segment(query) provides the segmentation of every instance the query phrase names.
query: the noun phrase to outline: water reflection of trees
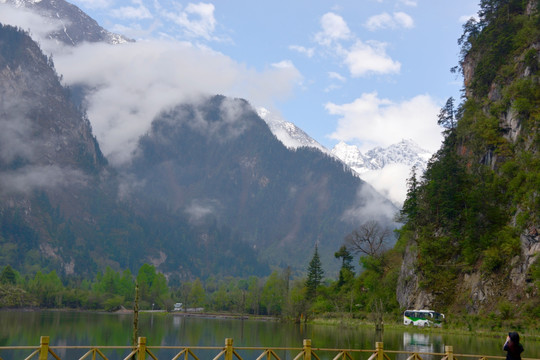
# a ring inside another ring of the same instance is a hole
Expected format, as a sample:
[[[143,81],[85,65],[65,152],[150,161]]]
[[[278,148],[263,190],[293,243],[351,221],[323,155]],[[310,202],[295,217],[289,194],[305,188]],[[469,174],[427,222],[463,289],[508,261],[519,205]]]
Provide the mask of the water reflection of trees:
[[[311,339],[313,348],[374,349],[378,340],[373,326],[351,327],[339,325],[292,324],[275,321],[268,321],[198,318],[194,318],[162,313],[140,313],[140,335],[147,337],[148,346],[223,346],[226,338],[233,338],[235,347],[278,347],[301,348],[304,339]],[[1,311],[0,316],[0,345],[38,345],[40,336],[50,336],[51,345],[118,346],[131,346],[132,314],[44,311],[29,312],[21,311]],[[421,329],[411,328],[406,331],[386,327],[383,335],[384,349],[391,350],[444,353],[444,345],[452,345],[456,354],[462,353],[492,355],[504,355],[501,349],[503,338],[499,339],[486,337],[440,333],[434,332],[430,329]],[[537,343],[526,342],[527,357],[534,357],[540,347]],[[106,354],[112,359],[123,359],[119,350],[107,350]],[[392,360],[405,360],[407,356],[389,354]],[[353,358],[365,360],[370,356],[367,352]],[[438,360],[438,357],[422,356],[423,360]],[[65,358],[80,358],[69,353]],[[2,353],[2,359],[10,359]],[[291,359],[287,353],[284,357]]]

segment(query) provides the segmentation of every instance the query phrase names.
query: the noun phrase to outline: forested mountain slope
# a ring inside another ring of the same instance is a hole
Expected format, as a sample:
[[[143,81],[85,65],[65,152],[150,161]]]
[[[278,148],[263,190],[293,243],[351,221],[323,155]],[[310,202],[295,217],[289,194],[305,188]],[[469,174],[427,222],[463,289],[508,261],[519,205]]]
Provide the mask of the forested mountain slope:
[[[108,266],[118,270],[129,269],[135,272],[144,262],[162,266],[161,271],[186,277],[201,276],[221,272],[225,275],[262,274],[269,270],[263,262],[258,262],[253,248],[247,247],[227,228],[213,224],[203,227],[190,225],[187,218],[170,213],[164,208],[154,208],[148,203],[135,203],[119,196],[118,172],[108,164],[101,152],[85,114],[73,104],[69,90],[61,85],[50,58],[44,56],[38,45],[24,32],[16,28],[0,25],[0,266],[10,265],[23,274],[32,274],[39,270],[55,270],[62,276],[88,278]]]
[[[283,267],[299,263],[299,256],[304,256],[303,263],[307,262],[316,243],[322,251],[325,263],[339,265],[332,257],[347,234],[364,219],[371,218],[389,221],[395,212],[393,205],[370,186],[359,179],[338,160],[313,148],[288,149],[273,135],[267,125],[245,100],[214,96],[191,103],[181,104],[157,117],[153,122],[151,130],[141,138],[133,162],[121,171],[128,177],[135,179],[141,184],[134,187],[130,196],[166,209],[171,213],[187,216],[192,224],[207,226],[212,223],[225,224],[244,240],[246,246],[257,250],[260,260],[268,259],[272,265]]]
[[[537,1],[507,0],[482,0],[479,21],[470,20],[464,27],[464,34],[459,41],[462,47],[461,70],[464,76],[464,99],[458,107],[450,100],[441,111],[438,122],[446,128],[444,144],[431,160],[423,178],[410,178],[408,194],[402,213],[406,222],[399,241],[406,246],[397,292],[398,301],[403,308],[433,308],[474,313],[508,307],[514,312],[540,310],[537,284],[540,279],[540,265],[537,260],[540,249],[540,70],[539,62],[540,40],[540,19]]]
[[[341,245],[345,236],[361,222],[375,218],[390,224],[396,207],[352,173],[343,163],[314,149],[289,150],[276,139],[265,123],[246,101],[218,96],[202,96],[190,103],[179,104],[152,120],[152,128],[140,139],[132,163],[121,166],[110,165],[101,152],[80,100],[75,101],[72,92],[62,86],[54,68],[52,58],[44,56],[39,47],[26,32],[0,24],[0,266],[10,265],[23,274],[55,270],[62,276],[87,278],[109,266],[115,270],[129,269],[134,273],[146,262],[170,278],[181,279],[205,278],[209,276],[262,276],[269,273],[270,266],[289,267],[299,273],[303,271],[316,244],[324,251],[323,260],[327,270],[337,270],[339,263],[332,255]]]

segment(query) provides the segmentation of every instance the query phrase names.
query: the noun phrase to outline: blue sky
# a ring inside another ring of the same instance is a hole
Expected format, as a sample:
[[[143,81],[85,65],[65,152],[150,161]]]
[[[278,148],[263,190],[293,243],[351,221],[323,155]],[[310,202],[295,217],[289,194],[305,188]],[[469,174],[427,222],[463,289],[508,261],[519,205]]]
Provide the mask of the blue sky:
[[[147,132],[154,116],[182,101],[193,101],[203,95],[220,94],[247,99],[254,107],[265,107],[274,115],[294,123],[329,149],[340,141],[356,145],[364,152],[376,146],[388,146],[406,138],[433,152],[439,148],[442,135],[435,116],[448,97],[459,98],[463,80],[450,72],[450,68],[457,65],[459,56],[457,41],[462,31],[462,24],[477,12],[477,1],[406,0],[288,1],[219,0],[212,2],[194,2],[169,0],[72,0],[106,29],[136,40],[136,42],[112,46],[105,44],[83,44],[73,48],[48,40],[46,34],[53,29],[61,30],[65,24],[53,18],[42,18],[24,8],[11,9],[0,0],[0,22],[17,25],[30,31],[46,54],[53,54],[56,67],[66,85],[87,84],[94,89],[87,99],[87,112],[102,151],[112,162],[121,163],[130,159],[140,136]]]
[[[436,123],[436,113],[450,95],[458,98],[462,80],[448,70],[457,64],[459,51],[457,40],[461,33],[463,20],[477,12],[477,2],[469,0],[448,1],[432,0],[274,1],[233,0],[208,2],[165,1],[78,0],[74,3],[94,18],[105,28],[140,41],[168,40],[185,42],[217,52],[258,75],[280,67],[290,69],[268,85],[276,87],[271,96],[250,95],[249,91],[241,95],[255,106],[264,106],[297,125],[325,146],[331,149],[339,140],[358,145],[363,151],[375,146],[386,146],[408,136],[432,152],[438,147],[440,136]]]

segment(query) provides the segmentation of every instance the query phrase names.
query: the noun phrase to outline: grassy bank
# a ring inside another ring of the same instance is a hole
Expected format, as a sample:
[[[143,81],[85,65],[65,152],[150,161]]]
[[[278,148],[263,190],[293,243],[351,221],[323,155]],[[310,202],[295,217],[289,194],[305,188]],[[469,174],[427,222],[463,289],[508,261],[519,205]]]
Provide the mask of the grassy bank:
[[[498,337],[511,331],[515,331],[519,332],[522,338],[536,341],[540,341],[540,323],[534,319],[527,319],[521,318],[501,320],[502,319],[494,319],[489,316],[474,315],[454,316],[446,316],[446,320],[442,327],[414,327],[415,331],[438,333],[458,334],[474,336]],[[327,314],[311,318],[309,323],[316,324],[331,325],[351,327],[373,327],[375,330],[375,323],[370,318],[368,314],[351,316],[341,316],[337,314]],[[393,314],[384,316],[384,329],[411,329],[411,326],[403,325],[402,316]]]

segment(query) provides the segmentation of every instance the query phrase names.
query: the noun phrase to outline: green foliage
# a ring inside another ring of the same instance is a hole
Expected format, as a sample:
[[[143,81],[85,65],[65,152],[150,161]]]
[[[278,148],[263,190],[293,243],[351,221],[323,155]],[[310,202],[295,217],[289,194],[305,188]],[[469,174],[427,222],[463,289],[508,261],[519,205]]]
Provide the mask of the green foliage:
[[[498,308],[502,320],[506,320],[510,319],[513,313],[513,308],[511,304],[507,301],[503,301],[499,303]]]
[[[419,208],[418,207],[419,193],[418,195],[419,182],[417,178],[417,169],[415,165],[411,170],[411,175],[407,182],[407,190],[406,199],[399,214],[397,221],[403,222],[408,222],[412,224],[416,222]]]
[[[526,1],[514,0],[481,0],[480,21],[471,20],[464,25],[464,33],[458,42],[462,47],[461,60],[462,70],[469,75],[466,91],[467,96],[457,110],[457,125],[447,135],[441,148],[431,160],[423,178],[418,182],[414,176],[409,180],[408,193],[400,218],[406,221],[397,244],[415,243],[418,254],[416,265],[421,287],[435,295],[434,305],[443,308],[457,302],[454,295],[459,277],[464,273],[478,268],[486,276],[496,273],[500,277],[508,276],[511,260],[520,254],[520,236],[539,223],[540,160],[539,156],[540,94],[537,50],[533,46],[540,41],[539,12],[525,15]],[[448,122],[452,103],[450,99],[439,115],[439,122]]]
[[[312,258],[308,266],[307,273],[308,273],[306,283],[307,293],[308,299],[314,299],[317,295],[317,289],[321,283],[322,279],[323,279],[324,273],[318,251],[318,247],[316,244],[314,253]]]
[[[341,268],[339,273],[339,277],[337,285],[340,287],[349,282],[354,276],[354,267],[352,264],[353,257],[352,255],[345,245],[342,245],[339,250],[339,251],[334,254],[334,258],[342,258],[342,263]]]
[[[169,292],[165,276],[161,273],[157,273],[155,268],[153,265],[143,264],[139,270],[137,277],[137,281],[139,288],[139,294],[141,302],[146,308],[159,309],[165,309],[165,300],[169,298]]]
[[[31,307],[39,305],[33,296],[22,288],[18,286],[12,284],[8,284],[2,283],[0,286],[0,308],[14,308]]]
[[[40,271],[38,271],[33,279],[29,281],[27,286],[30,293],[34,294],[39,299],[41,307],[50,308],[60,307],[62,303],[62,293],[64,289],[62,282],[54,270],[49,273],[45,274]]]
[[[265,308],[268,315],[278,315],[282,313],[285,302],[285,284],[283,278],[279,276],[278,271],[273,271],[266,281],[262,291],[261,298],[261,305]]]
[[[16,284],[18,275],[13,269],[10,265],[6,265],[0,274],[0,284],[8,284],[12,285]]]
[[[440,111],[438,117],[438,125],[439,125],[446,129],[446,131],[454,129],[456,124],[456,110],[454,104],[454,97],[448,98],[444,107]]]
[[[196,279],[193,283],[190,290],[188,297],[188,305],[192,307],[203,307],[205,304],[205,300],[206,294],[203,286],[202,283],[199,279]]]
[[[493,82],[503,80],[499,77],[501,69],[521,53],[530,44],[531,40],[537,38],[540,32],[528,16],[524,15],[525,6],[522,0],[498,1],[482,1],[480,14],[481,18],[477,24],[473,22],[464,28],[464,36],[460,39],[463,59],[467,56],[477,59],[473,77],[470,87],[476,97],[481,97],[487,95]],[[507,77],[514,75],[506,73]]]
[[[119,295],[114,295],[116,296],[111,297],[106,300],[104,304],[106,312],[107,311],[115,311],[119,309],[124,303],[125,300],[123,296]]]

